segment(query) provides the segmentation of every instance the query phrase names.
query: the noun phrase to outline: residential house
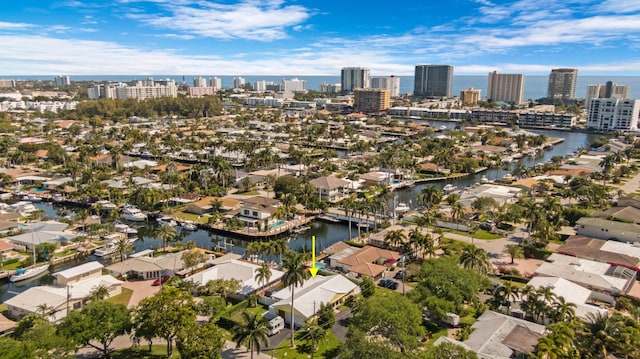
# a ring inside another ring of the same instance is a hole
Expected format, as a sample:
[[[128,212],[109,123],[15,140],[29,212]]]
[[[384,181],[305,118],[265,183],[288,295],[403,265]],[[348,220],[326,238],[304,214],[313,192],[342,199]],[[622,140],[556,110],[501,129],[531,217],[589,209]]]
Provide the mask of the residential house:
[[[505,359],[525,357],[530,353],[534,352],[539,339],[545,335],[546,326],[491,311],[485,311],[472,326],[472,331],[467,340],[460,341],[443,336],[437,339],[434,345],[439,345],[444,342],[449,342],[453,344],[462,346],[466,349],[477,353],[479,359]]]
[[[102,276],[102,270],[104,267],[102,264],[96,261],[91,261],[78,266],[73,267],[68,269],[57,272],[53,274],[56,278],[57,284],[61,286],[65,286],[73,284],[89,278],[94,278]]]
[[[333,176],[325,176],[314,179],[309,182],[314,185],[317,191],[319,199],[326,202],[335,203],[340,201],[348,196],[349,192],[349,186],[350,182]]]
[[[592,297],[604,302],[615,303],[614,296],[626,294],[633,284],[635,280],[636,272],[628,268],[564,255],[558,253],[554,253],[547,258],[547,262],[542,263],[535,271],[534,276],[553,277],[563,278],[593,291]]]
[[[88,300],[93,290],[99,286],[104,286],[108,288],[108,296],[111,297],[120,294],[122,282],[114,278],[110,275],[101,275],[71,283],[65,286],[40,286],[32,287],[20,293],[4,302],[7,307],[7,312],[8,316],[17,320],[28,314],[41,312],[41,308],[45,305],[51,309],[51,313],[48,318],[51,322],[56,323],[65,317],[70,309],[75,310],[81,309]]]
[[[307,280],[306,280],[302,286],[296,286],[295,291],[294,312],[295,310],[295,326],[302,327],[306,320],[314,317],[320,309],[321,304],[330,305],[336,308],[350,297],[359,293],[360,289],[358,285],[341,275],[325,276],[317,275]],[[291,291],[288,286],[277,292],[273,293],[271,297],[275,302],[269,306],[269,313],[272,317],[277,315],[283,317],[287,323],[291,323]]]
[[[212,201],[220,201],[220,210],[226,212],[230,211],[237,210],[242,206],[242,202],[234,198],[228,197],[213,197],[209,196],[192,203],[188,204],[185,210],[187,212],[201,215],[207,213],[211,213],[213,210]]]
[[[68,227],[68,224],[51,220],[52,221],[41,222],[29,224],[24,233],[6,238],[16,246],[20,246],[29,249],[43,243],[51,243],[60,244],[69,241],[78,236],[72,233],[63,231]]]
[[[393,266],[401,257],[400,253],[372,246],[366,246],[352,254],[335,261],[335,267],[341,267],[346,271],[355,273],[359,276],[367,276],[376,279],[380,278],[389,266]]]
[[[604,211],[599,211],[592,213],[593,217],[604,219],[612,219],[619,220],[631,223],[640,224],[640,209],[632,206],[616,206],[608,209]]]
[[[256,196],[244,200],[237,218],[244,222],[247,227],[259,227],[266,229],[276,224],[278,219],[273,215],[281,205],[281,201],[262,196]]]
[[[575,306],[575,312],[576,316],[584,320],[589,320],[590,316],[601,314],[605,316],[608,312],[607,310],[599,307],[594,303],[593,298],[598,299],[598,294],[577,284],[562,278],[554,277],[550,277],[536,276],[530,280],[527,284],[537,289],[545,287],[550,289],[557,297],[563,297],[567,303],[573,303]],[[551,305],[553,303],[547,303]]]
[[[167,275],[173,275],[186,268],[182,259],[182,252],[178,252],[156,257],[147,257],[147,256],[128,258],[123,262],[112,264],[106,268],[113,277],[136,278],[140,278],[146,280],[157,279]]]
[[[186,281],[191,281],[200,286],[205,284],[212,280],[220,279],[229,280],[233,279],[237,280],[240,284],[239,294],[248,295],[260,289],[264,286],[268,286],[279,281],[285,273],[275,269],[271,269],[271,276],[268,282],[262,283],[256,280],[256,274],[260,266],[250,263],[233,259],[231,259],[217,264],[205,270],[192,275],[185,278]]]
[[[575,235],[570,237],[557,249],[557,253],[603,263],[629,268],[636,271],[640,271],[640,248],[631,244],[614,241],[609,241],[588,237]]]
[[[633,223],[628,223],[613,221],[597,218],[582,217],[576,223],[576,234],[585,236],[608,240],[614,240],[633,243],[640,242],[640,225]]]

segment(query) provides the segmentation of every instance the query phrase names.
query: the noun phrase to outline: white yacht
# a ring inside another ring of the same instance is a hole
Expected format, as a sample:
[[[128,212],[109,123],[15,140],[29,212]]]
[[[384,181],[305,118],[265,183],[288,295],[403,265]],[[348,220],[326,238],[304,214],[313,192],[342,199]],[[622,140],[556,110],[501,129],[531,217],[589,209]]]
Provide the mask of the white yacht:
[[[180,225],[182,229],[189,231],[193,231],[197,230],[197,226],[192,221],[188,220],[184,221],[180,224]]]
[[[458,188],[454,185],[452,184],[448,184],[443,187],[443,192],[444,194],[448,194],[451,193],[457,189]]]
[[[99,248],[95,250],[93,254],[96,256],[101,257],[107,256],[116,252],[118,247],[117,242],[117,240],[110,240],[106,242],[104,246]],[[132,238],[127,238],[130,244],[131,243],[135,242],[137,240],[137,236]],[[110,237],[108,238],[113,238],[113,236],[108,236],[104,238]],[[115,237],[120,238],[118,234],[117,236],[117,233]]]
[[[50,265],[49,263],[44,263],[46,264],[35,265],[28,268],[22,269],[18,269],[15,274],[14,274],[9,278],[10,282],[15,282],[35,277],[45,272],[49,269]]]
[[[123,209],[121,214],[121,218],[125,219],[125,220],[138,222],[145,221],[148,217],[143,213],[137,207],[130,205],[126,205]]]
[[[42,200],[42,198],[32,194],[25,194],[21,199],[23,200],[21,201],[37,202],[41,202]]]
[[[156,220],[159,225],[165,225],[165,224],[170,226],[173,227],[177,226],[177,222],[171,217],[166,215],[164,215],[157,217]]]
[[[97,205],[100,205],[101,210],[105,210],[109,211],[114,209],[117,208],[117,205],[108,201],[109,200],[100,200],[94,203]]]
[[[398,214],[403,214],[409,211],[410,209],[410,207],[404,202],[400,202],[395,208],[395,212]]]
[[[37,209],[31,202],[27,201],[20,201],[15,203],[10,206],[12,208],[23,216],[27,216],[31,214],[33,212],[37,210]]]
[[[127,236],[136,236],[138,232],[137,229],[133,228],[126,224],[118,221],[117,220],[114,224],[114,229],[118,232],[127,234]]]

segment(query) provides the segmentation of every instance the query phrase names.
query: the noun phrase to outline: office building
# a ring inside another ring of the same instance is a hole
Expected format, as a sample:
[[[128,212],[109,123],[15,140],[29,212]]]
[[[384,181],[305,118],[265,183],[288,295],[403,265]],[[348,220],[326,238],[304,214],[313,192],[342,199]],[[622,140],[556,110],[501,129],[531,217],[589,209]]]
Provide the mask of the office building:
[[[342,91],[347,93],[352,92],[357,88],[370,88],[370,70],[366,68],[356,67],[346,67],[341,70],[341,87]]]
[[[55,86],[66,86],[70,85],[70,77],[68,76],[57,76],[54,78]]]
[[[608,98],[594,98],[589,101],[587,107],[588,116],[587,127],[601,131],[636,131],[638,127],[638,118],[640,114],[640,100],[630,99],[623,99],[612,97]]]
[[[587,92],[585,98],[585,103],[588,107],[589,100],[596,98],[607,98],[628,99],[630,95],[630,86],[624,85],[618,85],[612,82],[613,81],[609,81],[604,84],[589,85],[587,88]]]
[[[242,77],[235,77],[233,80],[233,88],[235,89],[239,89],[244,88],[245,84],[245,79]]]
[[[340,83],[330,84],[324,83],[324,82],[319,85],[319,92],[320,92],[324,94],[337,94],[341,92],[342,88]]]
[[[287,92],[306,92],[306,81],[304,80],[300,80],[296,78],[294,78],[290,80],[283,79],[282,82],[282,91]]]
[[[371,88],[376,88],[389,89],[391,97],[398,97],[400,94],[400,77],[393,75],[386,77],[375,77],[371,78]]]
[[[512,103],[518,104],[522,102],[523,96],[525,78],[523,74],[498,74],[497,71],[494,71],[488,75],[488,89],[487,98],[494,101]]]
[[[354,90],[354,104],[357,111],[365,113],[378,113],[390,108],[390,91],[387,89],[363,89],[359,88]]]
[[[209,86],[214,88],[217,90],[221,89],[222,87],[222,81],[221,79],[217,77],[214,77],[209,79]]]
[[[451,97],[453,74],[453,66],[447,65],[418,65],[415,67],[414,90],[414,96],[421,97]]]
[[[196,77],[198,78],[194,78],[193,83],[193,87],[207,87],[207,83],[206,79],[201,77]]]
[[[465,106],[473,106],[477,105],[481,95],[481,90],[472,88],[471,86],[470,88],[461,91],[460,94],[460,100],[462,105]]]
[[[566,100],[575,98],[576,84],[578,71],[577,69],[563,68],[552,69],[549,78],[547,96],[547,98],[555,100]]]

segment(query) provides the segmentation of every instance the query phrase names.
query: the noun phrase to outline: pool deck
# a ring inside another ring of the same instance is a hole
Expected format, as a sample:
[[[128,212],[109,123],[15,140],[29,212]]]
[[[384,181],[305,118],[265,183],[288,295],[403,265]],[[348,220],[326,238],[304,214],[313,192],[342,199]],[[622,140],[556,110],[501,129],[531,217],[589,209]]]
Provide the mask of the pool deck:
[[[242,238],[249,240],[268,240],[276,238],[286,234],[292,233],[294,229],[301,227],[311,222],[315,219],[315,216],[304,216],[304,217],[294,220],[284,222],[280,225],[274,227],[264,231],[258,231],[257,228],[245,228],[241,230],[234,230],[227,228],[221,224],[211,225],[213,224],[201,224],[200,227],[225,235],[229,235]]]

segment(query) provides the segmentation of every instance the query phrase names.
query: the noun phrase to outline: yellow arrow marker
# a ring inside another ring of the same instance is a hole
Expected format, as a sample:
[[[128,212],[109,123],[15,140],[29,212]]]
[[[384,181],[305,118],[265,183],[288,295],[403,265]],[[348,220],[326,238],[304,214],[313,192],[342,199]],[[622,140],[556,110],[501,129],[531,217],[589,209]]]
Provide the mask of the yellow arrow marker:
[[[315,236],[312,236],[312,265],[309,269],[310,272],[313,278],[314,277],[316,276],[318,272],[318,268],[316,268],[315,263]]]

